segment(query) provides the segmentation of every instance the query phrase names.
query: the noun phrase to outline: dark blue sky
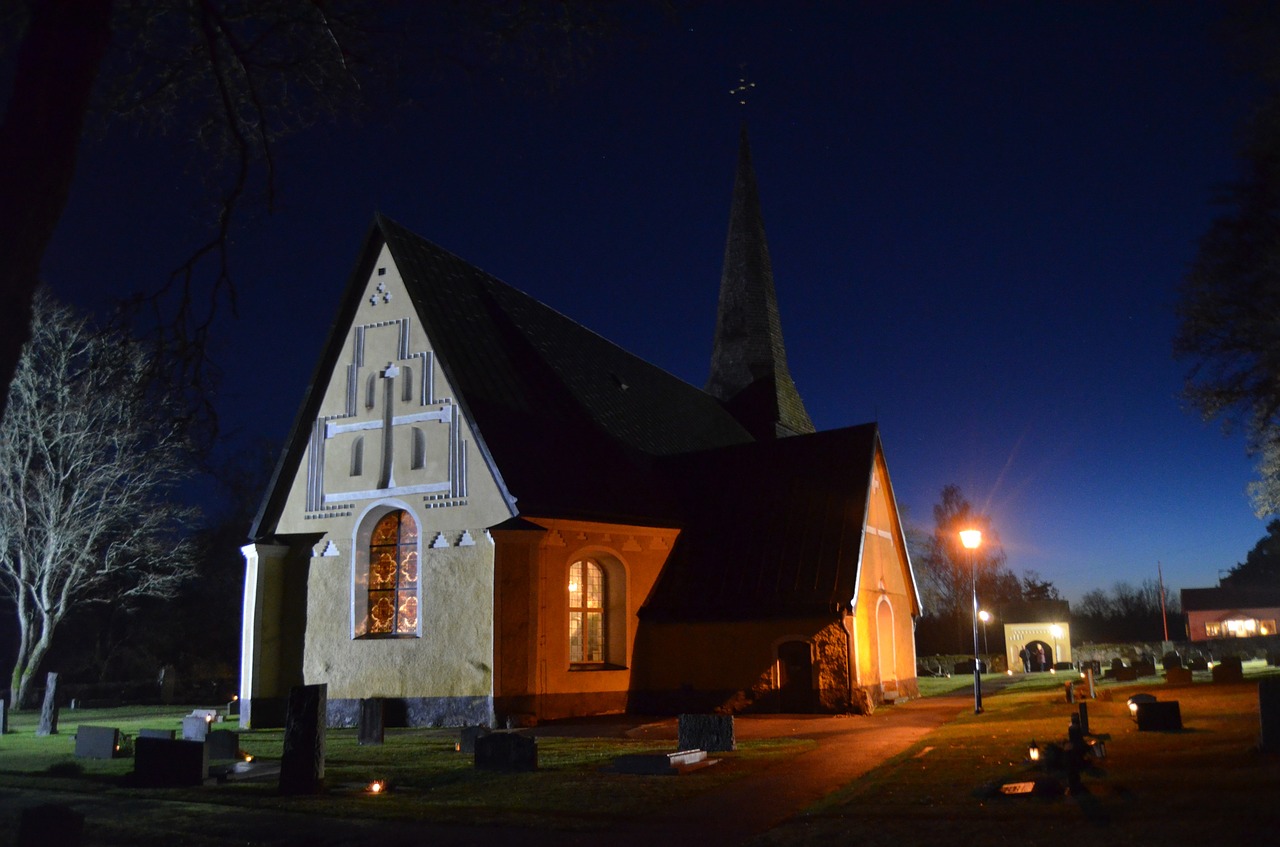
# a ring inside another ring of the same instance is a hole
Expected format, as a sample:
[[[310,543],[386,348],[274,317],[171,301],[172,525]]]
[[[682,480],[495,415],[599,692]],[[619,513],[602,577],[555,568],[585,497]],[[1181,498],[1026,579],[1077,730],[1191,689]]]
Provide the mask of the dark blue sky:
[[[1217,189],[1235,176],[1234,134],[1249,105],[1248,84],[1233,72],[1218,32],[1219,4],[1031,3],[711,3],[652,35],[644,47],[622,43],[554,96],[473,80],[422,88],[419,105],[357,126],[319,127],[280,148],[279,212],[244,219],[230,255],[240,294],[240,316],[219,318],[215,354],[226,375],[219,405],[227,437],[284,440],[373,212],[381,212],[697,386],[706,379],[739,124],[744,113],[728,94],[744,61],[758,86],[747,115],[792,373],[819,429],[879,420],[898,501],[926,528],[942,485],[956,482],[976,505],[990,510],[1014,570],[1037,569],[1073,600],[1091,588],[1155,577],[1158,560],[1172,588],[1210,585],[1265,533],[1244,492],[1253,474],[1242,444],[1183,410],[1178,396],[1185,368],[1170,357],[1177,286],[1213,213]],[[68,211],[44,267],[56,289],[89,306],[112,289],[158,285],[200,240],[198,184],[182,170],[186,145],[134,139],[120,130],[88,146]]]

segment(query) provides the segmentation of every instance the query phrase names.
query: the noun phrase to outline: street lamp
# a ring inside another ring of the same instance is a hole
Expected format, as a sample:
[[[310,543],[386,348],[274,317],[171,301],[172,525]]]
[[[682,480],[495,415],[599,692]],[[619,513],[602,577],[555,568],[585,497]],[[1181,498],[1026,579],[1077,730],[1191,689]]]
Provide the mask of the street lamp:
[[[981,693],[981,684],[979,666],[978,639],[978,603],[976,589],[976,567],[973,550],[981,544],[982,532],[975,529],[966,529],[959,532],[962,545],[967,550],[972,579],[973,638],[974,646],[974,713],[980,715],[983,711]]]
[[[980,610],[978,614],[982,624],[982,641],[984,654],[989,652],[987,629],[987,625],[992,618],[991,613],[985,610]]]

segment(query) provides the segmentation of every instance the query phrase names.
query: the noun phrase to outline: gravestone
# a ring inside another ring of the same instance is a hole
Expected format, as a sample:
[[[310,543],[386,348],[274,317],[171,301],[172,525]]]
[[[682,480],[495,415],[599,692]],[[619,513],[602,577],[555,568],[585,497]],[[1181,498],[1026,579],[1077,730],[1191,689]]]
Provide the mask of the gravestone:
[[[733,716],[712,714],[683,714],[678,717],[678,746],[682,750],[700,749],[709,752],[734,751],[736,747]]]
[[[1280,752],[1280,678],[1271,678],[1260,681],[1259,686],[1259,708],[1261,728],[1260,741],[1260,749],[1267,752]]]
[[[1165,677],[1166,683],[1172,685],[1190,685],[1193,681],[1193,675],[1191,670],[1178,666],[1166,668]]]
[[[1268,666],[1275,666],[1280,664],[1280,651],[1267,651],[1266,656],[1266,661]]]
[[[155,738],[140,735],[135,739],[134,780],[139,785],[147,787],[196,786],[202,785],[208,774],[208,747],[204,741]]]
[[[325,749],[327,702],[327,684],[295,686],[289,693],[279,784],[280,794],[290,795],[318,793],[322,787],[325,773]]]
[[[0,735],[6,734],[9,732],[8,721],[8,703],[2,698],[0,698]]]
[[[174,740],[176,734],[176,730],[151,729],[143,728],[138,731],[137,737],[142,738],[149,738]]]
[[[1099,672],[1095,666],[1100,663],[1094,662],[1090,666],[1086,666],[1085,671],[1085,681],[1087,685],[1087,691],[1089,699],[1094,699],[1097,697],[1096,684],[1096,676]]]
[[[1221,662],[1212,668],[1212,679],[1214,683],[1234,683],[1243,682],[1242,663],[1239,657],[1223,657]]]
[[[1152,676],[1156,674],[1156,670],[1154,662],[1149,661],[1144,659],[1144,660],[1134,662],[1132,667],[1138,677],[1148,676]]]
[[[74,754],[76,758],[97,759],[112,759],[118,754],[120,745],[120,733],[117,728],[111,727],[84,725],[79,725],[76,732]]]
[[[483,726],[466,726],[461,729],[459,741],[457,747],[458,752],[471,755],[475,755],[476,739],[491,732],[490,728]]]
[[[49,672],[47,676],[47,682],[38,726],[35,734],[42,737],[57,733],[58,708],[56,704],[56,693],[58,676],[57,672]]]
[[[360,707],[358,729],[358,744],[362,746],[369,745],[380,745],[384,743],[384,718],[385,714],[383,698],[367,698],[360,701]]]
[[[183,740],[203,742],[208,736],[211,724],[207,717],[196,715],[185,715],[182,720],[182,732]]]
[[[1138,671],[1136,667],[1121,667],[1119,668],[1113,668],[1110,672],[1111,678],[1116,681],[1136,681],[1138,677]]]
[[[712,760],[708,760],[706,752],[702,750],[686,750],[668,754],[654,753],[628,754],[616,757],[613,761],[614,770],[620,773],[650,775],[679,775],[712,764]]]
[[[1124,668],[1125,666],[1123,659],[1120,657],[1115,657],[1111,660],[1110,667],[1112,670],[1116,670]]]
[[[484,735],[476,736],[475,743],[474,767],[485,770],[510,771],[537,771],[537,750],[536,739],[511,732],[494,732]]]
[[[17,832],[14,844],[18,847],[48,847],[53,844],[62,847],[78,847],[82,842],[84,815],[68,806],[54,803],[48,803],[23,808],[20,813]]]
[[[161,668],[159,675],[160,691],[161,704],[168,706],[173,704],[177,680],[176,668],[171,665],[166,665]]]
[[[1192,671],[1204,671],[1208,670],[1208,662],[1203,658],[1192,658],[1194,659],[1189,659],[1184,663],[1185,669]]]
[[[1179,705],[1178,701],[1158,701],[1154,702],[1138,702],[1136,717],[1139,731],[1176,731],[1182,729]]]
[[[211,760],[239,759],[239,744],[240,732],[231,730],[216,730],[209,733],[206,739],[206,744],[208,748],[208,755]]]
[[[1183,669],[1183,664],[1181,656],[1175,652],[1167,652],[1162,658],[1162,665],[1165,670],[1174,669]]]
[[[1088,707],[1088,703],[1080,703],[1078,706],[1078,723],[1083,734],[1087,735],[1091,734],[1089,723]]]

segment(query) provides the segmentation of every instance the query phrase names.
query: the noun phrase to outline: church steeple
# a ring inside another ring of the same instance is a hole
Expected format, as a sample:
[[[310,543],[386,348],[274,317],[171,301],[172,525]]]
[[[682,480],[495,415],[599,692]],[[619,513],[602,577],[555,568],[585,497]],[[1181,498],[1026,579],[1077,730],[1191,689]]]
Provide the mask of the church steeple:
[[[719,296],[719,304],[709,379],[706,388],[759,440],[813,432],[814,428],[790,374],[787,364],[772,270],[745,123],[741,128],[739,152]]]

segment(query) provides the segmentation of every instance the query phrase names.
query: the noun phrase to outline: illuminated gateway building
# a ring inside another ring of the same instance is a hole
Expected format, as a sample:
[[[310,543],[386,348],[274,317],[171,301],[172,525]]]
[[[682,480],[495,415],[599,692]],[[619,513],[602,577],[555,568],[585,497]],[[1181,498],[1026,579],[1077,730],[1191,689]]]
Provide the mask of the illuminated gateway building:
[[[916,694],[914,626],[920,604],[876,424],[816,433],[787,367],[758,195],[744,129],[737,166],[709,380],[705,390],[685,383],[384,217],[374,220],[247,544],[240,718],[245,726],[278,725],[291,686],[325,683],[330,725],[353,725],[363,698],[380,697],[409,726],[522,722],[610,712],[669,713],[678,711],[865,712],[884,701]]]

